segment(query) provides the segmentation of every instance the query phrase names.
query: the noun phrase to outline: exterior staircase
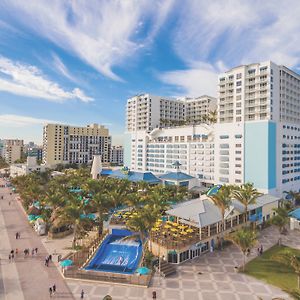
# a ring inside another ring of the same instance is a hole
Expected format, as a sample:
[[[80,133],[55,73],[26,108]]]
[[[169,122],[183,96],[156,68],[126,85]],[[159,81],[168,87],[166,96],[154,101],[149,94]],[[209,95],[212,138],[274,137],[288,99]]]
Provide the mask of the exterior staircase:
[[[176,269],[174,265],[167,262],[163,260],[161,260],[160,267],[160,272],[161,276],[166,277],[175,273],[176,273]]]

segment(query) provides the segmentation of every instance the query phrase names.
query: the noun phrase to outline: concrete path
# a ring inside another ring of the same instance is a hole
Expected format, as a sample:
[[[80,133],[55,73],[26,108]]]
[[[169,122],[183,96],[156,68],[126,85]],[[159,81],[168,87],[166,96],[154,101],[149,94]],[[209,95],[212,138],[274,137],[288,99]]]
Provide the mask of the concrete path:
[[[52,262],[49,267],[44,266],[44,260],[48,253],[42,243],[40,238],[31,227],[28,222],[20,204],[15,199],[14,195],[10,195],[10,188],[0,188],[0,242],[1,267],[0,284],[0,299],[10,300],[35,299],[42,300],[49,299],[49,287],[55,284],[57,288],[57,293],[51,298],[58,299],[74,299],[69,289],[60,273]],[[38,247],[38,254],[24,258],[24,248],[32,249]],[[15,259],[15,262],[9,263],[8,258],[10,250],[18,248],[18,254]],[[15,239],[15,232],[20,232],[21,238]],[[5,182],[0,178],[0,185]],[[5,197],[1,201],[1,195]],[[9,206],[9,200],[11,203]]]

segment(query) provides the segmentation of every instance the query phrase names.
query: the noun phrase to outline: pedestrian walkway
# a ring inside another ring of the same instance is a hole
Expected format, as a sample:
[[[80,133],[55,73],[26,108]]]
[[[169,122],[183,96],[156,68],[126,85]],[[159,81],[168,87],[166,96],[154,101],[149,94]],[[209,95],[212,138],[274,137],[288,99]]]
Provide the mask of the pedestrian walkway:
[[[15,199],[14,195],[10,195],[10,189],[6,188],[0,188],[0,196],[3,195],[4,199],[0,201],[0,215],[1,225],[0,237],[2,242],[0,247],[1,255],[1,276],[4,288],[5,300],[39,299],[40,300],[49,299],[49,287],[55,284],[57,288],[57,293],[51,298],[56,299],[74,299],[69,289],[60,273],[52,262],[48,268],[44,265],[44,259],[48,254],[40,239],[33,230],[27,221],[20,204]],[[13,263],[8,263],[8,257],[10,250],[18,248],[19,252]],[[30,248],[30,255],[24,259],[23,249]],[[38,254],[31,256],[31,249],[38,247]],[[19,293],[14,298],[10,298],[10,291]],[[15,236],[16,232],[20,232],[21,238],[16,240]],[[58,259],[54,255],[53,259]],[[0,184],[3,184],[2,178]],[[21,296],[20,291],[24,294]],[[12,203],[9,205],[9,200]]]

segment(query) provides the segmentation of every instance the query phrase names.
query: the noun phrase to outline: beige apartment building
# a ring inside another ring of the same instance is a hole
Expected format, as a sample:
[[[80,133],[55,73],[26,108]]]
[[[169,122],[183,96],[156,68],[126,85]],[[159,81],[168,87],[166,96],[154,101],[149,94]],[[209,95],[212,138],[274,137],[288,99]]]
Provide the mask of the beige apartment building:
[[[6,162],[10,164],[15,162],[16,161],[21,158],[23,152],[24,142],[23,140],[15,139],[5,139],[3,145],[3,156]]]
[[[111,138],[109,134],[109,130],[102,125],[94,124],[88,125],[85,127],[80,127],[58,124],[47,124],[43,130],[43,163],[49,166],[53,166],[59,164],[90,164],[93,159],[93,155],[97,153],[101,154],[103,164],[104,163],[108,163],[110,160]]]

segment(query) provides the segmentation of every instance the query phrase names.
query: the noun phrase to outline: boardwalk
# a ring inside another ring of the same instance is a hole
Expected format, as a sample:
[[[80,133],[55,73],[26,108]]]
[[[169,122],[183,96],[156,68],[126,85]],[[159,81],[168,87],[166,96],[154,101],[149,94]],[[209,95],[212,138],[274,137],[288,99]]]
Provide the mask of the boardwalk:
[[[49,287],[56,283],[57,288],[57,292],[53,299],[74,299],[63,278],[55,266],[52,263],[48,268],[44,266],[44,259],[48,254],[42,243],[40,238],[36,234],[29,225],[23,212],[20,206],[14,198],[14,196],[9,195],[10,192],[8,188],[0,188],[0,255],[1,259],[0,274],[0,299],[10,300],[49,299]],[[24,258],[23,250],[27,248],[31,249],[36,247],[38,248],[38,255],[31,256]],[[8,258],[10,250],[18,248],[19,252],[13,263],[9,263]],[[21,233],[21,238],[16,241],[15,236],[16,231]],[[0,185],[4,183],[0,178]],[[5,197],[1,201],[1,196]],[[11,203],[9,206],[9,200]]]

